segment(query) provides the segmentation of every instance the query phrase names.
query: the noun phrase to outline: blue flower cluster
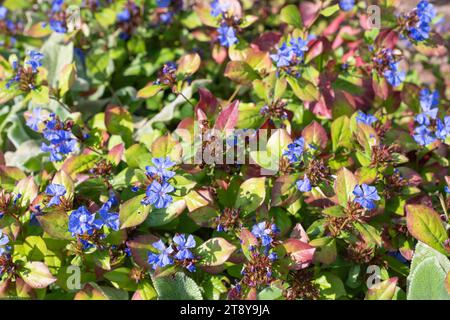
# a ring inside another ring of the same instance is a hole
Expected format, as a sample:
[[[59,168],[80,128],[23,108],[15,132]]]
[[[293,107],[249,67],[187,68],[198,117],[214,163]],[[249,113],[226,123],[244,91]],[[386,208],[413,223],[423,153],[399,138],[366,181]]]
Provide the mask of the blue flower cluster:
[[[10,89],[9,88],[16,83],[20,82],[23,73],[27,72],[28,73],[35,74],[38,72],[38,68],[42,66],[42,62],[41,61],[44,57],[44,55],[38,51],[34,50],[29,50],[25,59],[25,65],[27,65],[30,67],[26,70],[24,70],[17,61],[13,61],[12,67],[16,74],[6,83],[6,88]],[[34,89],[34,87],[30,87],[29,89]],[[33,86],[30,83],[29,86]]]
[[[112,207],[117,205],[118,202],[115,196],[111,196],[108,201],[104,203],[98,212],[100,217],[98,219],[96,213],[92,213],[84,206],[79,207],[78,209],[72,212],[69,218],[68,230],[72,233],[72,236],[81,235],[92,235],[95,230],[100,230],[104,226],[108,227],[115,231],[119,231],[119,214],[111,210]]]
[[[355,4],[355,0],[339,0],[339,6],[341,10],[346,11],[351,11]]]
[[[224,14],[228,11],[230,7],[230,3],[227,1],[222,0],[222,1],[217,0],[213,0],[211,3],[211,10],[210,12],[213,17],[217,17]]]
[[[57,33],[63,33],[61,34],[67,33],[67,27],[66,22],[64,18],[64,14],[61,14],[63,11],[64,0],[53,0],[51,10],[50,18],[49,23],[50,29]]]
[[[10,251],[11,247],[6,245],[9,243],[9,239],[7,235],[5,234],[0,230],[0,256],[2,256]],[[0,273],[1,275],[1,271]]]
[[[261,244],[266,252],[268,252],[272,246],[272,244],[276,235],[280,232],[279,228],[273,223],[268,223],[264,221],[253,226],[251,233],[257,238],[261,240]]]
[[[436,16],[436,10],[432,4],[425,0],[421,0],[413,12],[413,16],[416,22],[414,26],[408,27],[409,37],[416,41],[423,41],[429,38],[429,35],[431,27],[431,22]]]
[[[359,204],[364,208],[371,210],[375,209],[376,207],[375,201],[381,200],[377,192],[377,190],[374,186],[370,186],[366,184],[361,184],[363,185],[356,185],[352,193],[356,196],[355,197],[354,201]]]
[[[142,200],[142,204],[147,205],[154,205],[156,209],[167,208],[173,200],[169,193],[173,192],[176,189],[167,181],[175,175],[174,171],[166,170],[176,164],[171,161],[169,157],[164,158],[152,158],[153,166],[147,166],[146,171],[147,175],[152,179],[152,182],[147,186],[146,191],[146,197]]]
[[[311,183],[309,179],[306,174],[305,174],[303,179],[299,179],[296,183],[297,189],[302,192],[307,192],[311,191],[312,187]]]
[[[151,245],[157,250],[157,253],[151,252],[148,253],[148,262],[154,270],[158,267],[162,268],[168,265],[172,265],[176,263],[186,267],[187,270],[191,272],[195,272],[196,268],[193,261],[195,257],[191,250],[196,247],[196,241],[192,235],[177,234],[173,238],[173,243],[167,247],[161,239]]]
[[[53,206],[57,206],[61,204],[61,197],[65,195],[66,193],[66,189],[63,185],[57,184],[49,184],[46,188],[45,193],[50,196],[51,196],[51,198],[47,205],[48,207]]]
[[[369,125],[370,125],[375,122],[378,121],[378,118],[370,114],[366,114],[363,112],[359,111],[357,116],[356,119],[358,123],[363,123]]]
[[[302,63],[304,59],[305,52],[309,50],[308,45],[309,41],[313,39],[314,37],[310,35],[306,40],[300,38],[292,38],[288,45],[285,41],[278,50],[276,54],[270,55],[271,59],[275,62],[277,67],[280,68],[284,67],[288,67]]]
[[[50,114],[49,119],[46,123],[45,129],[42,133],[43,137],[50,143],[47,144],[42,142],[41,149],[44,152],[50,152],[50,161],[54,162],[63,160],[63,156],[74,152],[77,144],[75,138],[69,130],[64,129],[64,126],[55,114]]]
[[[439,94],[437,90],[433,92],[426,88],[425,88],[420,91],[420,99],[419,99],[422,112],[416,116],[415,120],[419,125],[414,129],[413,138],[420,145],[425,146],[439,139],[445,141],[450,134],[450,116],[445,116],[442,120],[437,117],[438,113],[439,98]],[[432,127],[435,129],[433,133]]]
[[[211,4],[211,10],[210,12],[213,17],[217,17],[221,16],[221,20],[220,25],[217,29],[218,34],[218,38],[220,45],[225,47],[229,47],[235,44],[239,41],[236,35],[236,31],[234,27],[228,24],[227,20],[222,18],[225,17],[230,5],[227,1],[214,0]]]

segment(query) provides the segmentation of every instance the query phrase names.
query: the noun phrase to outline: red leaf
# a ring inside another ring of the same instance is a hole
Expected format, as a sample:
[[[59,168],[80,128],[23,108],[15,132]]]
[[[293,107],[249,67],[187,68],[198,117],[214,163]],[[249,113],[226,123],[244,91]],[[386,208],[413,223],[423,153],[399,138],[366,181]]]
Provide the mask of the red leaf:
[[[294,264],[289,267],[294,270],[298,270],[306,268],[312,262],[313,258],[316,248],[308,244],[297,239],[290,238],[285,240],[282,245],[291,258],[293,263]]]
[[[254,40],[252,44],[256,45],[257,48],[261,51],[270,51],[276,47],[277,47],[278,43],[281,38],[281,34],[278,32],[266,32],[261,35],[256,39]]]
[[[238,119],[239,111],[238,107],[239,105],[239,100],[236,100],[236,101],[232,103],[219,114],[218,116],[214,127],[217,129],[221,130],[230,129],[234,129]]]

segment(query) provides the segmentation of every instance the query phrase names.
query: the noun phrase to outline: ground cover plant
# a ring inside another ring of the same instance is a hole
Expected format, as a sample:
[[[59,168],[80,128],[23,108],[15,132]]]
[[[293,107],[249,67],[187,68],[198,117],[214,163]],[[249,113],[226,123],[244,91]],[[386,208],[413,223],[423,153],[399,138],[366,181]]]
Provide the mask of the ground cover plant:
[[[450,195],[450,83],[448,6],[444,2],[421,0],[405,5],[397,0],[325,0],[321,1],[179,0],[4,0],[0,6],[0,297],[32,299],[215,299],[251,300],[384,299],[450,299],[450,250],[449,227]]]

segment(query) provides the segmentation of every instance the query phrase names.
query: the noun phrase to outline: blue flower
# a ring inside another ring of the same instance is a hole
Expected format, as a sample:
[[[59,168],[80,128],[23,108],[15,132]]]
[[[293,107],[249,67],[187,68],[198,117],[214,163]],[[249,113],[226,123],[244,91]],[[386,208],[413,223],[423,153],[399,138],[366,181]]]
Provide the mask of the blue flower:
[[[419,21],[415,26],[408,29],[410,38],[411,38],[416,41],[423,41],[429,38],[429,33],[431,29],[430,24],[422,21]]]
[[[64,22],[59,20],[51,19],[49,23],[50,29],[58,33],[66,33],[67,31],[67,29]]]
[[[416,128],[415,128],[413,137],[416,142],[420,145],[425,146],[436,141],[436,139],[433,135],[432,131],[428,128],[423,125]]]
[[[120,221],[119,223],[119,214],[116,212],[110,211],[112,206],[117,204],[116,201],[115,197],[111,197],[107,202],[103,204],[99,211],[99,213],[100,217],[104,224],[105,225],[115,231],[119,230]]]
[[[172,178],[175,174],[175,172],[174,171],[166,170],[169,168],[175,165],[175,163],[171,161],[169,157],[165,157],[167,158],[153,158],[152,161],[154,165],[155,166],[147,166],[146,168],[147,174],[148,174],[153,177],[159,177],[165,180]]]
[[[304,151],[304,139],[305,138],[301,137],[297,139],[292,143],[287,146],[287,151],[286,149],[283,153],[283,157],[284,156],[288,159],[290,163],[294,163],[300,161]]]
[[[168,12],[164,12],[159,15],[159,18],[161,22],[167,24],[171,22],[173,18],[174,14],[174,12],[170,11]]]
[[[186,268],[189,272],[194,272],[196,271],[196,267],[195,266],[193,263],[191,263],[187,265]]]
[[[449,186],[445,186],[444,189],[444,191],[448,194],[450,194],[450,187]]]
[[[40,108],[34,108],[32,111],[32,115],[27,119],[26,124],[29,127],[33,130],[37,132],[39,131],[39,126],[45,119],[45,118],[41,112],[43,110]]]
[[[357,122],[362,123],[369,125],[370,125],[375,122],[379,120],[374,116],[370,114],[367,114],[367,115],[363,112],[359,111],[358,114],[358,116],[356,118]]]
[[[64,5],[64,0],[54,0],[52,3],[52,12],[60,12],[62,9],[63,3]]]
[[[126,22],[130,20],[131,18],[131,13],[128,9],[124,9],[119,13],[118,13],[116,17],[118,22]]]
[[[389,84],[390,84],[394,87],[398,86],[405,80],[406,74],[404,71],[398,70],[398,62],[394,62],[396,63],[392,63],[389,65],[389,69],[384,72],[384,76]]]
[[[6,252],[7,254],[10,249],[10,247],[9,246],[5,246],[9,243],[9,239],[7,235],[5,234],[0,230],[0,256],[4,255]]]
[[[263,221],[253,226],[252,231],[251,231],[254,236],[261,239],[261,242],[263,246],[267,248],[270,247],[270,246],[273,241],[273,232],[270,226],[268,227],[270,228],[266,228],[267,223]]]
[[[436,14],[436,10],[434,5],[425,0],[423,0],[418,3],[417,8],[417,14],[421,22],[430,22],[435,18]]]
[[[221,45],[225,47],[229,47],[234,44],[238,42],[234,28],[225,24],[222,24],[217,30],[219,34],[218,38]]]
[[[297,189],[302,192],[307,192],[311,191],[312,187],[310,181],[306,175],[305,175],[303,180],[301,179],[296,182]]]
[[[68,228],[69,232],[71,232],[73,236],[87,234],[91,235],[94,231],[100,229],[103,225],[103,221],[96,219],[96,215],[91,213],[86,207],[82,206],[76,210],[72,212],[69,218]]]
[[[216,17],[228,11],[230,4],[226,1],[215,0],[211,2],[211,10],[210,12],[213,17]]]
[[[436,89],[434,92],[430,92],[429,88],[425,88],[420,91],[420,99],[419,97],[420,105],[422,110],[425,115],[432,119],[436,119],[438,111],[438,108],[434,108],[432,107],[437,107],[439,104],[439,93]]]
[[[195,257],[189,249],[195,248],[196,244],[194,237],[190,235],[186,238],[187,237],[183,234],[180,235],[175,235],[173,238],[174,243],[176,244],[176,248],[178,252],[176,253],[175,258],[179,260],[192,259]]]
[[[278,259],[278,255],[274,252],[273,252],[268,255],[270,256],[268,256],[271,261],[274,261]]]
[[[303,40],[302,38],[298,37],[299,38],[291,39],[291,42],[290,40],[291,48],[292,52],[296,55],[297,58],[302,58],[304,57],[304,53],[309,49],[307,45],[308,45],[308,40]]]
[[[171,2],[171,0],[156,0],[156,2],[157,6],[161,8],[165,8],[169,6]]]
[[[450,134],[450,116],[446,116],[442,121],[439,119],[437,119],[436,124],[436,136],[438,139],[445,140]]]
[[[430,125],[430,121],[429,117],[425,114],[423,113],[419,113],[415,118],[416,122],[420,125],[424,125],[426,126]]]
[[[29,52],[28,50],[28,58],[26,62],[26,64],[27,64],[31,66],[33,72],[36,73],[38,68],[42,66],[42,64],[41,60],[42,60],[44,56],[43,54],[39,52],[34,50],[30,50]]]
[[[0,20],[5,20],[5,19],[7,15],[8,9],[3,6],[0,6]]]
[[[376,206],[375,202],[373,201],[377,201],[381,199],[380,198],[375,187],[367,185],[368,184],[364,184],[360,185],[356,185],[352,193],[356,196],[354,201],[358,203],[364,208],[371,210],[375,208]]]
[[[159,254],[154,254],[156,253],[150,252],[148,254],[148,263],[153,266],[151,268],[156,269],[156,267],[165,267],[165,266],[173,264],[173,259],[169,256],[173,253],[173,249],[170,245],[167,249],[164,243],[160,240],[152,244],[153,247],[158,250]]]
[[[146,192],[146,197],[142,200],[142,204],[147,205],[153,204],[157,209],[166,208],[172,203],[173,199],[168,193],[173,192],[175,188],[167,182],[163,182],[162,184],[155,180],[147,187]]]
[[[64,130],[47,130],[42,133],[45,139],[49,140],[50,144],[41,143],[41,150],[45,152],[50,152],[50,161],[54,162],[56,161],[60,161],[63,159],[63,155],[68,154],[74,152],[76,145],[76,140],[72,138],[71,134]]]
[[[286,43],[283,43],[281,47],[279,48],[278,49],[277,53],[275,54],[270,55],[271,59],[275,62],[277,67],[286,67],[290,65],[293,59],[295,54],[291,47],[288,47]]]
[[[339,0],[339,7],[344,11],[349,11],[353,8],[355,4],[355,0]]]
[[[65,195],[66,193],[66,189],[63,185],[57,184],[51,184],[46,187],[46,194],[52,196],[52,197],[47,206],[49,207],[55,205],[59,205],[61,202],[60,197]]]

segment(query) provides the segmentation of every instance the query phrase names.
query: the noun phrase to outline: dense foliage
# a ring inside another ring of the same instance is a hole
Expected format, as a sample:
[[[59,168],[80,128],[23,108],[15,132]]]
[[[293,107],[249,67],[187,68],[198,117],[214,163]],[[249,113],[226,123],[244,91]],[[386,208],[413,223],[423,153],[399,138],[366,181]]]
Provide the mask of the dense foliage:
[[[5,0],[0,7],[0,277],[1,298],[67,299],[450,299],[450,267],[449,213],[450,209],[450,68],[448,52],[449,27],[435,4],[421,0],[409,8],[399,9],[397,0],[252,1],[248,0],[52,0]]]

